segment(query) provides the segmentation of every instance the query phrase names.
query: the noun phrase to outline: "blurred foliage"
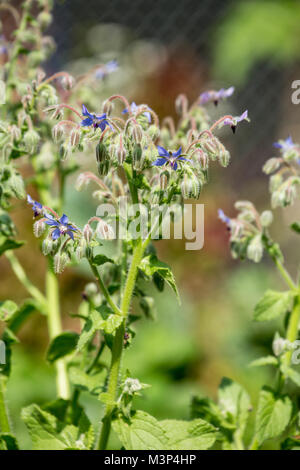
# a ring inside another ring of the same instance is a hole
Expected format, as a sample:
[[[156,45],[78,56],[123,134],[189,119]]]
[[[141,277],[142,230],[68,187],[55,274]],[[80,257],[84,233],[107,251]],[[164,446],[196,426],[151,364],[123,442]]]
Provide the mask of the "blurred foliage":
[[[230,9],[230,14],[222,25],[218,28],[213,42],[214,56],[214,75],[235,84],[240,84],[246,81],[247,75],[255,64],[268,59],[274,66],[285,66],[300,58],[299,40],[300,36],[299,22],[300,18],[300,1],[286,0],[270,0],[265,1],[250,1],[236,2],[236,6]]]

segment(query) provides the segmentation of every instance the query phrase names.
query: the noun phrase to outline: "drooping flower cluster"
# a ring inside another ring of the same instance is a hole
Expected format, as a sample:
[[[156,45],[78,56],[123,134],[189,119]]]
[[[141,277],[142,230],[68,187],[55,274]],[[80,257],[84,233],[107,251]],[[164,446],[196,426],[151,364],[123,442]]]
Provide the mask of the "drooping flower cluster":
[[[280,207],[284,207],[293,204],[297,195],[297,189],[300,183],[299,163],[300,161],[300,146],[294,142],[290,136],[286,139],[277,141],[274,145],[280,152],[280,156],[268,159],[263,168],[265,174],[270,175],[269,188],[271,195],[271,203],[273,208]]]

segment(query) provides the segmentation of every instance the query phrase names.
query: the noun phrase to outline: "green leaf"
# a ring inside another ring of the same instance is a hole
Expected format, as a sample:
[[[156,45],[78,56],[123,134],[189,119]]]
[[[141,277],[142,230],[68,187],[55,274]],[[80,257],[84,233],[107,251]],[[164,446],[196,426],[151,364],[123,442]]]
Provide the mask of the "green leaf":
[[[180,299],[178,291],[173,274],[169,266],[165,263],[161,261],[153,254],[145,257],[142,261],[139,267],[146,275],[150,277],[156,274],[162,277],[166,281],[176,294],[178,301],[180,304]]]
[[[271,389],[263,388],[260,393],[256,418],[255,433],[259,446],[266,440],[280,436],[288,425],[291,418],[292,410],[292,403],[288,396],[276,397],[274,393]]]
[[[168,440],[165,431],[159,422],[153,417],[147,413],[142,411],[137,411],[132,415],[130,419],[126,419],[124,416],[120,417],[113,421],[113,428],[126,450],[163,450],[168,448]]]
[[[213,446],[216,440],[217,434],[216,428],[202,419],[196,419],[191,421],[168,420],[160,421],[159,423],[166,433],[168,440],[168,449],[173,450],[206,450]]]
[[[218,391],[219,407],[225,419],[229,422],[233,424],[239,429],[243,432],[245,428],[251,408],[251,404],[249,396],[241,386],[230,379],[225,377],[223,378]]]
[[[262,357],[253,361],[249,364],[249,367],[256,367],[260,366],[271,365],[278,366],[278,360],[276,357],[272,356],[264,356],[266,357]]]
[[[104,384],[104,381],[107,373],[106,373],[105,369],[92,375],[86,373],[81,369],[74,366],[69,368],[69,376],[70,380],[76,387],[89,392],[94,395],[98,395]]]
[[[19,248],[24,245],[25,242],[23,241],[17,241],[13,239],[5,238],[1,237],[0,242],[0,257],[5,251],[12,250]]]
[[[78,342],[79,336],[77,333],[71,332],[63,332],[63,333],[55,337],[52,341],[47,352],[47,360],[51,363],[59,359],[60,358],[65,356],[74,352],[76,348]]]
[[[254,313],[254,320],[259,321],[268,321],[278,317],[283,314],[284,314],[290,309],[295,293],[291,291],[281,292],[267,290],[260,302],[256,305]]]
[[[9,323],[9,327],[12,331],[17,332],[27,318],[34,312],[39,310],[36,301],[32,299],[27,299],[23,304],[13,315],[10,319],[8,325]]]
[[[8,433],[0,433],[0,450],[17,450],[19,449],[18,444],[16,438],[12,434]]]
[[[99,266],[104,264],[108,262],[110,263],[114,263],[114,260],[113,260],[105,255],[101,254],[99,254],[94,257],[93,256],[92,264]]]
[[[32,440],[34,450],[52,450],[75,449],[90,449],[94,438],[94,432],[92,427],[81,407],[78,407],[77,414],[75,410],[75,415],[73,421],[76,425],[60,420],[57,416],[67,420],[67,410],[71,403],[64,400],[58,400],[48,405],[48,410],[54,411],[57,415],[56,416],[42,409],[38,406],[34,404],[27,407],[22,410],[22,418],[25,423]]]
[[[86,343],[91,340],[96,331],[101,330],[108,334],[114,335],[117,329],[121,324],[123,320],[123,316],[114,314],[110,308],[105,305],[103,305],[96,309],[92,310],[91,314],[87,320],[81,333],[79,339],[77,346],[78,351],[82,350]]]
[[[280,368],[284,376],[288,378],[298,386],[300,387],[300,373],[290,367],[288,367],[283,364]]]
[[[14,302],[10,300],[7,300],[3,302],[0,302],[0,320],[6,322],[10,320],[14,314],[18,309],[18,305]]]
[[[299,222],[295,222],[291,224],[290,227],[292,230],[299,234],[300,232],[300,224]]]

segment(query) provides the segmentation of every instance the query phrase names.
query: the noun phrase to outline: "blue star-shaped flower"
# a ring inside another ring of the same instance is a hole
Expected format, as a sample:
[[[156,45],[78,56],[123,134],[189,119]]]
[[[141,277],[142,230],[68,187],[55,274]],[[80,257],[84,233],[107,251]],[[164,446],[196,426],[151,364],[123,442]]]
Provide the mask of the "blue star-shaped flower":
[[[133,115],[136,115],[138,111],[139,107],[135,102],[132,102],[130,106],[130,110]],[[145,111],[143,114],[147,119],[150,124],[151,122],[151,113],[149,111]],[[125,114],[129,112],[127,108],[125,108],[122,112],[122,114]]]
[[[221,126],[228,125],[230,126],[234,134],[238,123],[244,120],[250,122],[250,120],[248,117],[248,110],[246,110],[239,116],[237,116],[229,118],[224,119],[224,120],[221,124]]]
[[[96,128],[100,128],[103,132],[104,130],[107,125],[112,128],[112,127],[107,120],[107,116],[106,113],[101,114],[103,115],[98,115],[90,113],[87,109],[85,105],[83,103],[82,108],[82,115],[87,117],[81,121],[81,126],[85,127],[88,126],[93,126],[96,130]]]
[[[200,95],[199,99],[199,103],[202,105],[208,102],[213,101],[215,105],[217,105],[219,101],[227,98],[233,94],[235,89],[232,85],[230,88],[226,89],[223,88],[217,91],[213,90],[204,92]]]
[[[221,221],[227,224],[227,226],[229,226],[231,222],[230,218],[227,216],[225,214],[222,209],[218,209],[218,216]]]
[[[158,159],[153,163],[153,166],[162,166],[168,164],[170,165],[173,170],[177,170],[178,166],[178,161],[192,161],[188,159],[187,159],[182,156],[181,157],[182,150],[181,146],[176,152],[171,152],[160,146],[157,146],[158,151],[160,158],[156,158]]]
[[[274,143],[273,146],[280,149],[284,152],[296,149],[298,146],[292,140],[291,136],[284,140],[279,140],[279,141]]]
[[[38,217],[38,216],[43,214],[43,208],[42,204],[38,202],[33,200],[30,195],[27,195],[27,202],[32,205],[32,209],[34,213],[34,217]]]
[[[106,77],[108,75],[118,70],[119,66],[118,62],[116,60],[112,60],[108,62],[105,65],[98,68],[95,73],[95,77],[98,79],[102,79]]]
[[[65,234],[69,235],[72,240],[74,240],[74,237],[73,232],[78,231],[75,227],[68,223],[69,221],[68,217],[64,214],[63,214],[61,218],[57,221],[52,216],[48,215],[46,215],[46,219],[45,223],[54,229],[52,233],[52,238],[53,240],[57,240],[61,235],[65,235]]]

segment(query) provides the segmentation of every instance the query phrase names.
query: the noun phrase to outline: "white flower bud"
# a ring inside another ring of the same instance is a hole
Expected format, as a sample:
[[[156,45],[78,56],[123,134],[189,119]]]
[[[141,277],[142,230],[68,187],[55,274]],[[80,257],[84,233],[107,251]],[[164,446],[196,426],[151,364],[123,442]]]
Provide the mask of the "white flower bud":
[[[266,210],[265,212],[264,210],[260,216],[260,220],[263,227],[269,227],[271,224],[273,220],[273,214],[270,210]]]
[[[34,235],[38,238],[43,234],[46,228],[46,225],[43,220],[39,220],[34,223],[33,228]]]
[[[114,231],[111,225],[107,224],[105,221],[101,220],[97,225],[96,229],[96,233],[99,238],[105,240],[110,240],[115,239],[115,236]]]
[[[86,224],[83,229],[83,233],[85,240],[89,243],[91,240],[93,236],[93,231],[90,225],[88,224]]]
[[[73,86],[75,81],[73,77],[71,75],[67,74],[62,77],[61,82],[62,85],[65,90],[70,90]]]
[[[281,162],[279,158],[271,158],[267,160],[263,167],[262,171],[266,174],[268,175],[272,173],[277,170],[280,167],[281,163]]]
[[[58,252],[54,257],[54,269],[55,273],[62,273],[65,268],[70,260],[68,255],[64,252]]]
[[[70,142],[71,146],[75,147],[79,144],[80,140],[80,138],[81,134],[79,129],[77,128],[75,128],[71,130],[70,135]]]
[[[62,138],[64,134],[63,126],[58,123],[52,129],[52,135],[55,142],[59,142]]]
[[[40,140],[40,136],[39,135],[35,130],[31,129],[26,132],[23,137],[25,146],[27,152],[33,154],[37,149],[38,144]]]
[[[258,262],[260,261],[263,255],[263,246],[261,236],[261,234],[257,234],[259,235],[254,236],[248,245],[247,250],[247,258],[257,263]]]

